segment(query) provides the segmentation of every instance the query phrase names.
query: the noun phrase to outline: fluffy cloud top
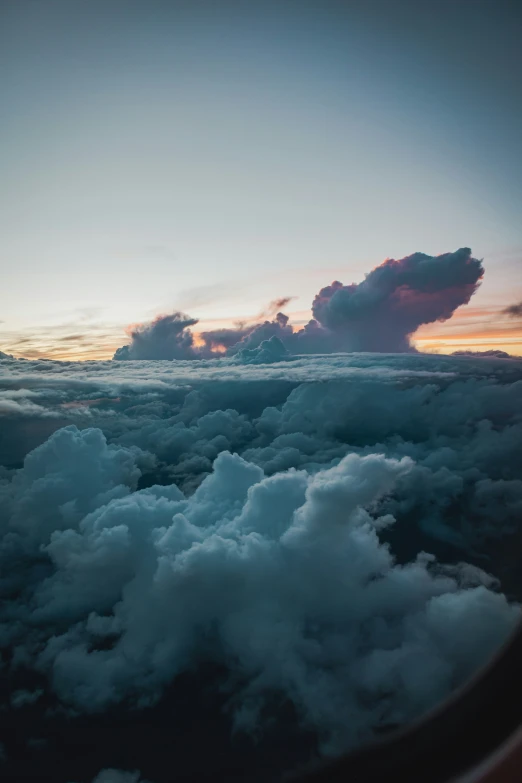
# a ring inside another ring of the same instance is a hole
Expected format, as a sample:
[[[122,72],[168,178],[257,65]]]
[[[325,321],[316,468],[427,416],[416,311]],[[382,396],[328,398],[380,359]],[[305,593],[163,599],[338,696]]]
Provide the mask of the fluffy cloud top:
[[[313,314],[321,325],[337,335],[342,335],[345,350],[379,351],[399,352],[411,349],[409,338],[420,325],[448,319],[459,305],[467,304],[477,288],[484,271],[480,261],[472,257],[470,248],[461,248],[455,252],[436,256],[417,253],[398,260],[389,259],[370,272],[362,283],[344,286],[338,281],[320,291],[313,302]]]
[[[489,588],[494,581],[481,572],[455,566],[447,575],[423,552],[414,561],[399,565],[378,536],[396,522],[391,514],[378,512],[379,505],[416,467],[409,457],[394,460],[378,454],[348,454],[332,467],[313,472],[296,469],[266,477],[261,467],[223,450],[215,460],[212,472],[189,497],[173,485],[128,492],[136,484],[131,452],[106,445],[99,430],[67,428],[58,432],[29,456],[15,486],[8,489],[4,541],[4,581],[26,578],[24,604],[14,603],[9,612],[18,619],[9,640],[36,669],[47,674],[61,702],[82,711],[97,712],[126,699],[147,705],[187,666],[210,659],[241,673],[242,686],[235,696],[235,721],[238,728],[256,729],[270,693],[283,693],[297,706],[302,721],[320,733],[324,750],[336,752],[359,742],[381,725],[406,722],[447,693],[485,660],[518,618],[518,610]],[[41,557],[42,550],[49,557],[50,569],[32,584],[20,571],[20,561]]]
[[[230,732],[261,737],[289,730],[285,705],[291,705],[304,757],[315,742],[322,754],[337,753],[424,712],[466,679],[504,640],[518,620],[522,591],[517,550],[509,544],[519,533],[522,505],[522,362],[493,357],[362,354],[296,358],[283,362],[257,364],[259,356],[282,347],[273,337],[242,359],[235,357],[199,361],[67,363],[2,360],[0,380],[2,399],[35,401],[35,410],[4,413],[5,466],[0,473],[0,639],[7,677],[18,678],[7,707],[14,715],[38,714],[40,732],[45,734],[44,704],[91,723],[118,710],[154,710],[183,677],[210,666],[223,673],[220,685]],[[142,761],[125,763],[107,752],[101,767],[141,768],[144,778],[159,779]],[[23,442],[33,447],[18,466],[9,454]],[[208,696],[202,683],[198,698],[203,706]]]
[[[114,359],[165,359],[169,360],[176,359],[198,358],[193,346],[193,336],[189,327],[194,326],[198,321],[179,312],[170,315],[160,316],[150,323],[134,327],[129,330],[131,343],[117,350]]]

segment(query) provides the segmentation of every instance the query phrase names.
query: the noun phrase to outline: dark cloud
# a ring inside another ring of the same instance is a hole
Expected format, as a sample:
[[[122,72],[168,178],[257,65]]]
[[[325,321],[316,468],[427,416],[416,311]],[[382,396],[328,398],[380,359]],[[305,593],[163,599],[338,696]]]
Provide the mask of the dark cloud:
[[[245,325],[241,324],[234,328],[221,328],[214,330],[201,332],[199,336],[208,351],[218,356],[221,352],[226,352],[251,333],[256,328],[255,325]]]
[[[276,755],[271,771],[296,763],[314,748],[329,754],[358,743],[390,723],[407,721],[436,702],[472,672],[506,636],[519,614],[513,599],[522,597],[518,557],[522,505],[521,446],[522,361],[481,357],[363,354],[305,357],[260,364],[255,361],[268,347],[261,342],[251,355],[196,362],[64,362],[3,360],[0,381],[1,399],[37,405],[39,409],[4,417],[0,432],[17,448],[27,427],[77,425],[56,432],[20,464],[0,473],[0,587],[4,600],[0,622],[5,677],[16,677],[6,714],[16,730],[4,732],[8,758],[13,755],[12,738],[30,713],[35,735],[74,744],[68,731],[90,732],[98,754],[87,772],[64,775],[61,780],[91,780],[102,767],[141,769],[144,778],[161,783],[166,780],[149,761],[152,736],[179,714],[179,724],[201,725],[205,744],[220,736],[220,759],[237,759],[236,737],[259,736],[245,758],[271,758],[270,737],[296,736],[296,756]],[[126,738],[135,719],[137,748],[142,725],[155,726],[134,756],[113,755],[115,732]],[[179,727],[169,732],[168,746],[183,769],[187,735]],[[209,774],[202,758],[186,779],[200,780]],[[209,693],[222,694],[208,723]],[[202,677],[206,666],[217,667],[218,679]],[[64,722],[42,715],[70,710]],[[294,710],[291,720],[278,705],[283,701]],[[191,700],[200,705],[190,718],[186,711]],[[45,751],[31,749],[35,766]],[[18,662],[13,670],[9,662],[15,648]]]
[[[381,722],[409,720],[469,674],[488,655],[514,624],[519,612],[490,588],[494,581],[480,571],[455,565],[450,573],[438,572],[430,558],[421,555],[400,567],[379,537],[396,522],[391,513],[378,507],[399,485],[418,482],[412,458],[352,453],[319,470],[282,471],[267,477],[259,465],[221,450],[210,473],[189,497],[173,485],[138,490],[140,451],[125,445],[109,445],[99,430],[70,428],[60,430],[29,456],[4,493],[9,537],[4,543],[3,587],[14,593],[24,584],[23,602],[11,601],[10,612],[18,624],[5,631],[4,643],[16,641],[19,655],[49,677],[60,702],[82,712],[97,713],[124,701],[152,701],[191,662],[209,660],[240,670],[245,681],[235,698],[235,724],[243,732],[258,728],[270,692],[284,693],[298,705],[303,723],[318,729],[324,752],[336,752],[363,739]],[[31,568],[44,551],[49,563],[40,576],[31,577]],[[221,416],[203,436],[207,444],[225,426]],[[351,685],[354,671],[364,696],[361,704]],[[384,689],[390,695],[385,705],[376,696]]]
[[[30,713],[37,738],[118,725],[124,737],[131,725],[172,725],[174,713],[186,725],[190,702],[198,703],[193,722],[204,727],[211,694],[220,693],[205,743],[219,730],[221,758],[236,759],[233,736],[257,736],[261,758],[274,758],[270,773],[311,753],[335,753],[366,740],[382,727],[408,721],[437,702],[468,677],[505,638],[518,618],[522,587],[518,559],[522,505],[522,362],[481,356],[353,354],[285,358],[283,341],[275,334],[218,362],[67,362],[3,360],[0,377],[5,465],[0,471],[0,634],[5,676],[13,679],[5,712],[15,727]],[[144,778],[162,782],[145,747],[130,761],[112,755],[110,730],[107,741],[98,733],[91,771],[62,779],[90,779],[103,767],[142,768]],[[269,755],[274,730],[277,737],[295,736],[296,756]],[[185,758],[181,728],[168,732],[174,758]],[[8,457],[25,442],[33,450],[15,460]],[[204,758],[187,779],[205,779]],[[5,732],[8,764],[17,743]]]
[[[59,338],[60,342],[82,342],[91,338],[86,334],[79,333],[77,334],[73,334],[69,335]]]
[[[521,303],[517,303],[509,306],[503,310],[503,313],[511,317],[516,318],[522,317],[522,301]]]
[[[480,261],[472,257],[470,248],[461,248],[455,252],[436,256],[417,253],[398,260],[389,259],[370,272],[362,283],[345,286],[336,281],[319,292],[313,303],[313,314],[319,324],[333,333],[344,350],[401,352],[411,350],[409,339],[420,325],[449,319],[459,305],[467,304],[476,290],[483,275],[483,268]]]
[[[199,354],[195,349],[193,335],[189,327],[196,325],[199,321],[176,311],[172,315],[158,316],[152,323],[138,325],[129,329],[131,343],[120,348],[116,352],[113,358],[118,360],[147,359],[161,359],[165,360],[198,358]]]
[[[245,324],[241,323],[233,328],[223,328],[199,333],[197,343],[191,328],[199,321],[179,312],[170,315],[160,316],[150,323],[132,327],[129,331],[131,343],[118,349],[113,358],[117,360],[144,359],[171,359],[186,360],[219,357],[225,354],[232,355],[244,349],[257,348],[263,340],[268,340],[272,336],[285,336],[290,340],[294,331],[288,324],[288,316],[278,312],[271,321],[266,320],[262,323]],[[292,298],[287,297],[270,303],[267,313],[273,310],[279,302],[287,303]]]
[[[290,302],[295,297],[282,297],[271,302],[263,312],[261,312],[254,323],[239,323],[233,328],[223,328],[201,332],[198,336],[203,345],[198,348],[199,356],[207,358],[213,355],[217,357],[224,355],[232,355],[256,348],[265,340],[269,340],[273,335],[279,339],[285,338],[287,342],[292,342],[293,328],[287,325],[290,318],[277,310]],[[282,356],[288,353],[288,348],[285,346]],[[267,320],[267,316],[272,316],[272,320]]]
[[[277,298],[270,303],[269,310],[271,314],[276,312],[284,307],[297,297],[291,296],[287,296],[285,297]]]
[[[289,317],[279,311],[272,320],[266,320],[248,331],[242,338],[229,348],[228,355],[241,354],[247,356],[242,352],[256,349],[264,342],[269,340],[274,337],[283,344],[285,348],[285,352],[288,352],[287,344],[292,344],[294,336],[293,330],[289,323]]]
[[[281,361],[290,355],[279,337],[274,335],[267,340],[263,340],[258,346],[251,348],[246,347],[239,350],[236,355],[236,358],[243,363],[248,364],[268,364]]]
[[[270,317],[275,315],[297,297],[290,296],[286,296],[272,300],[264,310],[258,316],[257,320],[264,320]]]

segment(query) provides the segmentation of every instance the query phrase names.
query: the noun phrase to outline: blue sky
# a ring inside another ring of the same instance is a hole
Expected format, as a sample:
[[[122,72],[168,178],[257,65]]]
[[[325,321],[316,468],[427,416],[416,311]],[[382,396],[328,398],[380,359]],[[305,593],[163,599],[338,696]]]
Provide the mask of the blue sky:
[[[522,248],[522,188],[519,23],[506,2],[441,2],[265,3],[140,2],[113,0],[8,2],[2,5],[0,125],[2,187],[0,197],[1,248],[0,339],[2,349],[48,351],[63,337],[91,333],[99,355],[110,354],[128,324],[179,308],[209,323],[253,316],[276,296],[297,296],[289,309],[297,321],[305,315],[317,290],[335,278],[356,283],[381,260],[420,251],[436,255],[466,245],[485,260],[486,278],[473,303],[487,330],[496,309],[522,298],[519,271]]]

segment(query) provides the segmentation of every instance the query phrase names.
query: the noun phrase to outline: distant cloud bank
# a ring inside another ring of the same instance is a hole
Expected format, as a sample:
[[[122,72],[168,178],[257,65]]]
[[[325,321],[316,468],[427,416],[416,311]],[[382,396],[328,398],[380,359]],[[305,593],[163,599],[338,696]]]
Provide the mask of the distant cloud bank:
[[[278,310],[290,302],[291,296],[275,300],[259,317],[273,316],[268,320],[234,328],[202,332],[197,342],[191,328],[199,322],[180,312],[158,317],[151,322],[129,329],[130,343],[118,349],[113,358],[118,360],[145,359],[198,359],[224,355],[230,356],[257,349],[262,343],[276,337],[288,354],[329,353],[343,351],[405,352],[414,350],[409,337],[422,325],[448,319],[460,305],[467,304],[480,283],[484,272],[481,261],[473,258],[469,248],[461,248],[455,252],[434,256],[417,253],[398,260],[388,259],[369,273],[361,283],[348,285],[335,281],[317,294],[312,305],[313,318],[299,331],[295,332],[289,323],[289,317]]]

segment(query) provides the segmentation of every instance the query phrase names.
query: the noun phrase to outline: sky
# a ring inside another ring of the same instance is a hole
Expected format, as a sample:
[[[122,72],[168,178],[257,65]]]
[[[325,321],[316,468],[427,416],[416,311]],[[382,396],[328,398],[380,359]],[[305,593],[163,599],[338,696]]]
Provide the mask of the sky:
[[[297,328],[308,319],[314,294],[335,279],[358,283],[379,262],[420,251],[434,256],[468,246],[485,263],[484,281],[472,300],[448,321],[420,328],[414,343],[427,352],[495,348],[522,355],[522,322],[501,317],[503,308],[521,301],[522,187],[521,14],[510,0],[319,2],[186,2],[159,0],[5,0],[0,9],[0,160],[2,185],[0,195],[0,349],[20,357],[109,358],[124,341],[126,327],[180,309],[199,319],[202,330],[254,319],[275,297],[294,296],[286,311]]]
[[[520,524],[522,501],[522,361],[491,350],[522,356],[522,155],[522,11],[514,0],[2,0],[0,15],[0,595],[0,777],[70,783],[170,783],[173,772],[185,781],[227,780],[243,768],[243,783],[262,783],[311,760],[328,759],[422,715],[468,679],[511,633],[521,617]]]

